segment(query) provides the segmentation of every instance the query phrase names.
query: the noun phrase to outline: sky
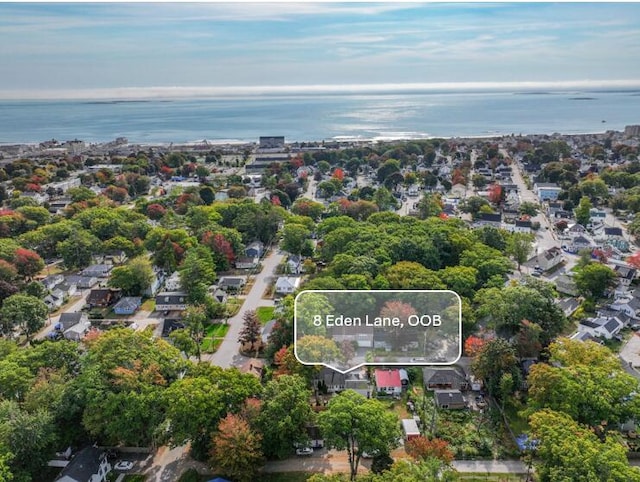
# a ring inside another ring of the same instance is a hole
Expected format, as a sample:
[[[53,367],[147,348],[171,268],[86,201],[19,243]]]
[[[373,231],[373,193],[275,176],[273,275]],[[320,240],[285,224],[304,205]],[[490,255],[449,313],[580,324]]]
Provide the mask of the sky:
[[[382,89],[421,89],[455,85],[484,87],[522,85],[529,87],[607,86],[611,87],[640,86],[640,4],[592,3],[495,3],[445,4],[433,3],[296,3],[118,3],[112,4],[0,3],[0,97],[36,98],[54,94],[64,97],[166,95],[290,92],[356,91]]]

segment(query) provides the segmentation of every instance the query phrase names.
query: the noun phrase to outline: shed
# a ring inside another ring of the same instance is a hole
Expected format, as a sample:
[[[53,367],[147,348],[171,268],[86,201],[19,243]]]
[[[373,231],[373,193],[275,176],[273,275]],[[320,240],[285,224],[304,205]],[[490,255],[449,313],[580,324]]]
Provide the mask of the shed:
[[[415,419],[411,418],[412,419],[402,419],[402,425],[404,436],[405,441],[408,441],[414,438],[421,436],[419,428]]]

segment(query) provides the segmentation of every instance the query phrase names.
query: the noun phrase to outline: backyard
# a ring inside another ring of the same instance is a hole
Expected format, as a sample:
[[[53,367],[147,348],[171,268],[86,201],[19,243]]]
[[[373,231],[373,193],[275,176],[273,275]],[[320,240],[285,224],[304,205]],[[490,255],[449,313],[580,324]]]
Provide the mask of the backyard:
[[[261,324],[263,325],[270,321],[274,318],[274,312],[275,308],[272,306],[261,306],[256,309],[256,314]]]

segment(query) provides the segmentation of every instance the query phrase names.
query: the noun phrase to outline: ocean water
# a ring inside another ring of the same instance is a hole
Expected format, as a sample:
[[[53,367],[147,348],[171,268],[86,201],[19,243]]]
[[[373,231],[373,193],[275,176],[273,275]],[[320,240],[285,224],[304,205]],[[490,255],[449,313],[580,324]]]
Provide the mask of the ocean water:
[[[288,141],[326,140],[343,138],[382,139],[504,135],[513,134],[590,133],[624,129],[626,125],[640,123],[640,91],[619,91],[615,92],[463,93],[445,93],[374,95],[317,95],[212,99],[197,99],[130,101],[53,100],[49,101],[0,101],[0,143],[33,143],[51,139],[64,140],[80,139],[89,142],[105,142],[123,136],[133,143],[179,143],[206,140],[213,142],[240,141],[256,141],[262,135],[284,135]]]

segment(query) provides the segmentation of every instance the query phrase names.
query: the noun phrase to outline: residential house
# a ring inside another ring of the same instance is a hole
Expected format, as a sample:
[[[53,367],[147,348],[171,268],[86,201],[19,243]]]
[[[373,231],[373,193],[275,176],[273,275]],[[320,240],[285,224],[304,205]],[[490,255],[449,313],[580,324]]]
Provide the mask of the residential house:
[[[75,275],[65,276],[65,282],[69,284],[75,284],[77,288],[82,290],[85,289],[90,289],[98,284],[98,277],[81,276]]]
[[[575,298],[571,297],[570,298],[566,298],[557,302],[558,306],[564,311],[565,316],[569,317],[574,314],[580,305],[580,301]]]
[[[376,369],[374,372],[374,377],[376,388],[378,392],[384,392],[389,395],[400,395],[402,392],[402,383],[398,369]]]
[[[153,274],[150,286],[141,293],[147,297],[152,297],[156,295],[160,289],[164,280],[164,271],[161,270],[154,267]]]
[[[555,281],[556,285],[556,290],[560,293],[569,295],[574,297],[579,295],[577,287],[573,277],[566,273],[557,277]]]
[[[548,271],[555,267],[563,261],[563,257],[561,249],[557,247],[552,247],[542,253],[537,255],[537,260],[538,264],[543,271]]]
[[[417,437],[421,436],[420,430],[416,420],[412,418],[413,419],[402,419],[403,434],[405,442]]]
[[[476,226],[486,226],[486,225],[495,227],[500,228],[502,224],[502,215],[499,213],[478,213],[475,223]]]
[[[227,292],[238,292],[242,290],[246,284],[247,280],[247,276],[226,276],[220,278],[218,284],[218,288]]]
[[[87,298],[87,304],[91,307],[106,307],[110,306],[114,303],[119,299],[121,295],[121,291],[107,288],[102,288],[100,289],[92,289],[89,294]]]
[[[86,313],[82,312],[77,312],[73,313],[61,313],[58,324],[56,328],[62,331],[64,338],[75,341],[78,341],[83,338],[85,334],[89,331],[91,324]]]
[[[224,303],[227,301],[228,297],[227,293],[221,289],[219,288],[218,288],[213,291],[212,295],[215,301],[219,303]]]
[[[527,220],[519,219],[520,220],[516,220],[511,230],[512,232],[531,233],[532,229],[532,221],[528,219]]]
[[[48,290],[52,290],[59,284],[65,281],[64,275],[59,274],[53,274],[55,275],[50,275],[38,281]]]
[[[264,244],[260,241],[252,241],[245,249],[245,255],[249,257],[254,257],[261,258],[264,253]]]
[[[64,214],[64,209],[72,203],[72,200],[69,198],[59,198],[54,200],[52,198],[49,202],[49,212],[53,214]]]
[[[56,309],[60,307],[64,304],[64,293],[60,290],[54,289],[50,290],[49,294],[44,297],[43,302],[46,304],[50,311],[54,311]]]
[[[569,337],[571,340],[584,342],[589,341],[598,342],[598,339],[591,335],[589,332],[585,331],[578,331]]]
[[[181,283],[178,271],[174,271],[165,281],[165,289],[168,291],[177,291],[181,289]]]
[[[101,264],[120,265],[126,262],[128,258],[125,252],[121,250],[111,250],[104,253],[94,254],[92,258],[95,263]]]
[[[113,265],[107,264],[94,264],[84,269],[80,274],[86,277],[105,278],[109,277],[110,273],[113,268]]]
[[[327,367],[323,367],[313,378],[313,387],[321,393],[338,393],[346,389],[346,374],[339,372]]]
[[[107,480],[107,476],[112,469],[111,465],[108,460],[105,453],[99,448],[91,446],[83,449],[74,456],[56,479],[56,482],[103,482]]]
[[[567,228],[567,234],[568,234],[572,236],[585,235],[587,232],[586,228],[582,225],[578,223],[575,223]]]
[[[604,227],[604,236],[608,239],[623,238],[623,233],[621,228],[619,227]]]
[[[620,297],[610,304],[610,308],[614,310],[622,312],[629,316],[633,318],[640,318],[640,298],[632,295],[625,295],[627,296]]]
[[[585,236],[579,235],[572,239],[568,245],[568,251],[573,253],[577,253],[582,250],[587,249],[593,249],[595,246],[591,240]]]
[[[156,306],[156,311],[182,311],[186,310],[187,304],[187,293],[180,291],[167,291],[158,293],[155,298]]]
[[[234,265],[235,264],[236,269],[254,269],[258,266],[259,262],[259,257],[255,256],[240,256],[236,258]]]
[[[56,285],[55,289],[60,291],[65,299],[75,295],[77,292],[77,286],[74,284],[69,283],[65,282],[63,282]]]
[[[629,266],[616,265],[614,269],[618,277],[618,280],[621,286],[625,287],[629,287],[631,283],[635,278],[637,273],[637,269]]]
[[[534,191],[537,195],[541,203],[548,200],[557,200],[559,194],[562,190],[557,184],[553,183],[534,183]]]
[[[616,317],[597,317],[583,320],[578,324],[578,332],[585,332],[594,337],[603,337],[607,339],[610,339],[617,335],[623,327],[624,323]]]
[[[113,309],[115,314],[120,315],[133,315],[140,307],[142,303],[142,297],[123,297],[114,305]]]
[[[302,267],[302,257],[298,255],[290,255],[286,262],[286,268],[288,273],[297,275],[301,273]]]
[[[429,390],[446,389],[466,390],[468,387],[468,383],[465,375],[461,370],[456,367],[425,367],[423,370],[423,377],[425,388]]]
[[[275,292],[278,294],[291,294],[300,286],[301,278],[294,276],[282,276],[277,279],[275,287]]]
[[[435,390],[434,393],[435,401],[438,408],[445,409],[455,410],[462,409],[466,408],[466,403],[462,394],[460,390],[454,389],[448,390]]]

